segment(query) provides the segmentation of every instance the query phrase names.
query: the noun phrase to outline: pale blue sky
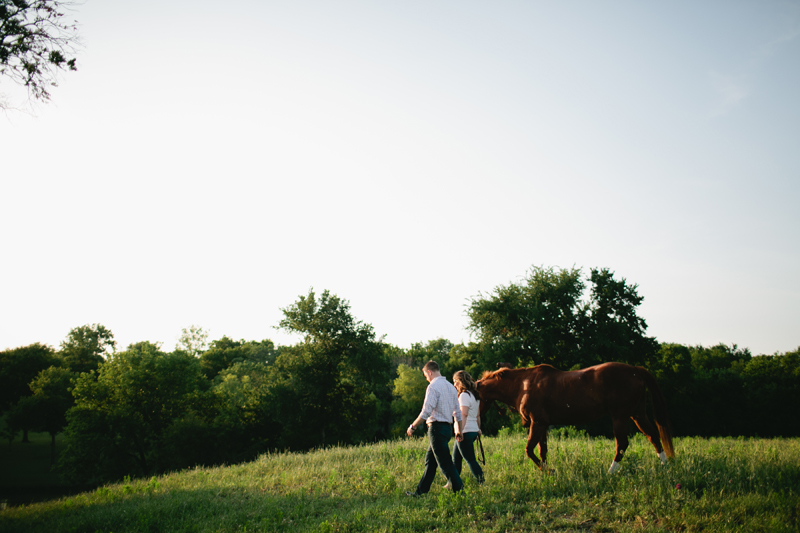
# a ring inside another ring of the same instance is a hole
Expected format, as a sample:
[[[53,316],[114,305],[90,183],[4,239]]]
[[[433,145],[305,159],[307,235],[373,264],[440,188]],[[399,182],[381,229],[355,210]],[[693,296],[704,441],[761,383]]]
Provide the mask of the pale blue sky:
[[[147,339],[173,348],[182,328],[196,324],[219,336],[290,343],[298,340],[272,328],[300,294],[327,289],[350,302],[355,316],[400,347],[441,337],[467,342],[465,310],[470,298],[522,278],[531,266],[606,267],[638,286],[645,300],[639,311],[659,341],[698,344],[735,343],[758,354],[797,349],[800,339],[800,2],[312,2],[89,0],[75,10],[85,45],[78,55],[79,72],[63,76],[50,104],[36,107],[34,114],[9,111],[0,117],[0,349],[42,341],[57,346],[73,326],[99,322],[112,330],[121,346]],[[0,92],[14,100],[16,89],[3,78]]]

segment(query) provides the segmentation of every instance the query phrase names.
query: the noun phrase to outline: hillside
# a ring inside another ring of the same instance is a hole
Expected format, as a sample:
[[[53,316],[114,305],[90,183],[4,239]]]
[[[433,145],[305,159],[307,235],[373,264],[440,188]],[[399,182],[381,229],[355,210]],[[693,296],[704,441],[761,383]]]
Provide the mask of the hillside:
[[[635,436],[620,472],[612,477],[605,472],[613,455],[613,441],[568,434],[562,430],[551,434],[549,458],[553,471],[544,476],[524,455],[524,436],[510,433],[485,439],[487,483],[479,487],[465,471],[466,492],[458,497],[442,489],[443,478],[439,476],[430,494],[420,498],[406,497],[405,491],[414,488],[422,471],[426,442],[422,437],[351,447],[334,447],[313,452],[267,454],[250,463],[219,468],[199,468],[142,480],[129,480],[65,499],[3,510],[0,514],[0,532],[132,532],[371,531],[521,531],[544,530],[583,531],[729,531],[733,530],[796,531],[800,525],[800,439],[675,439],[677,459],[666,467],[660,465],[648,441]]]

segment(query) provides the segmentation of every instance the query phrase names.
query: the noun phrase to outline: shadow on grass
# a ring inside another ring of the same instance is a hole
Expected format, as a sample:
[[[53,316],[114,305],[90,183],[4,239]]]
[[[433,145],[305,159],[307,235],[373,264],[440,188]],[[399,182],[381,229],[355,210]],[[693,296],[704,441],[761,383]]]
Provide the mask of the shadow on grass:
[[[82,531],[97,532],[240,531],[338,531],[345,525],[348,530],[364,530],[403,529],[409,526],[436,529],[438,520],[433,509],[455,515],[462,506],[474,504],[466,497],[432,494],[422,498],[410,498],[400,490],[382,494],[329,495],[304,493],[283,495],[251,488],[230,487],[220,488],[158,490],[136,489],[138,493],[125,493],[117,488],[113,490],[102,487],[92,492],[45,503],[28,508],[8,509],[0,513],[0,532]]]
[[[96,489],[93,485],[84,486],[54,485],[46,486],[26,487],[4,487],[0,488],[0,507],[5,503],[5,508],[44,502],[75,495]]]

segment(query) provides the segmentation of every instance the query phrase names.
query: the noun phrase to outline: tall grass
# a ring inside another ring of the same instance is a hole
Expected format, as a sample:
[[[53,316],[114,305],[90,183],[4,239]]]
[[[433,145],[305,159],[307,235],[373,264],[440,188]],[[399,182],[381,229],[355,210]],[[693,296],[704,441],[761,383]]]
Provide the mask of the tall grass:
[[[217,468],[200,468],[143,480],[127,481],[69,498],[5,510],[0,513],[0,532],[122,532],[377,531],[517,531],[550,530],[577,531],[797,531],[800,527],[800,439],[722,439],[679,438],[675,440],[677,459],[663,467],[645,438],[634,437],[618,474],[606,474],[614,452],[614,441],[587,437],[564,431],[551,432],[548,461],[553,470],[546,474],[539,472],[524,454],[525,437],[511,433],[484,439],[487,460],[485,485],[479,486],[465,468],[466,491],[456,496],[440,487],[445,481],[440,475],[429,495],[410,499],[404,491],[413,490],[421,474],[427,442],[423,437],[350,447],[334,447],[309,453],[270,453],[251,463]]]

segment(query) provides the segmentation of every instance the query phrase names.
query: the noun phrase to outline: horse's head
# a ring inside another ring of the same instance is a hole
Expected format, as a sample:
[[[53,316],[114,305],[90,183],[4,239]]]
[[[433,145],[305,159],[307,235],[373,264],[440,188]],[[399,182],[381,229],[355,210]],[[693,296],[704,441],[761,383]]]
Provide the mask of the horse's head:
[[[510,373],[511,368],[507,367],[503,367],[495,371],[484,371],[480,378],[476,383],[478,391],[482,393],[482,389],[491,390],[498,386]]]
[[[480,411],[481,417],[486,412],[496,399],[497,400],[506,403],[507,390],[511,384],[508,378],[510,368],[502,368],[495,371],[485,371],[476,383],[476,388],[480,395],[481,399]]]

